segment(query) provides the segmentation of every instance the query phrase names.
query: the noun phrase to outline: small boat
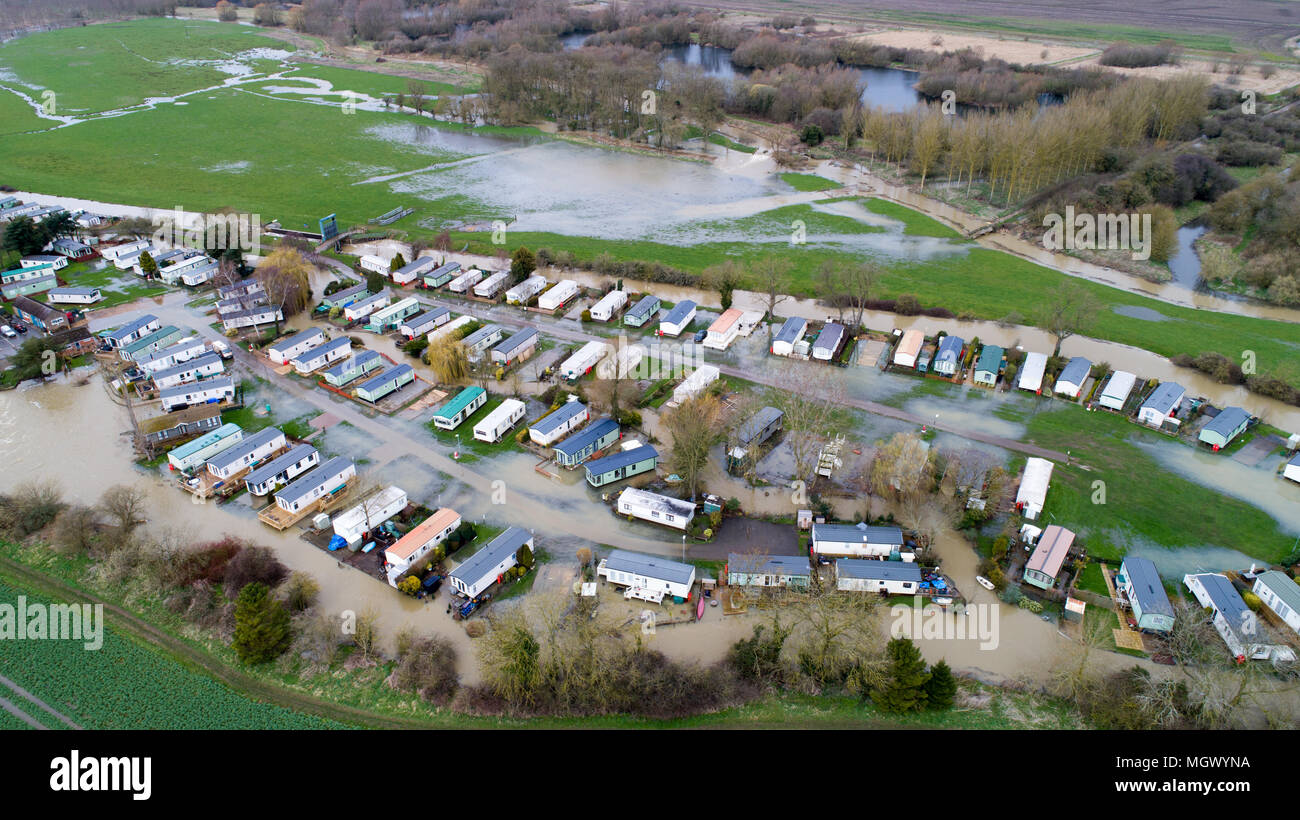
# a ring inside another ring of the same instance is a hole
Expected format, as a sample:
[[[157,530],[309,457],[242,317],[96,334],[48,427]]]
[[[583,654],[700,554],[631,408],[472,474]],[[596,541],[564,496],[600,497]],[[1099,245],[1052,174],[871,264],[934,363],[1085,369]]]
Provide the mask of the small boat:
[[[702,619],[706,605],[705,599],[702,595],[698,600],[697,609],[697,621]]]
[[[953,604],[953,599],[950,597],[946,597],[940,596],[932,599],[934,603],[940,606],[949,606]]]
[[[987,589],[991,591],[995,589],[995,585],[985,577],[977,575],[976,580],[980,585]]]

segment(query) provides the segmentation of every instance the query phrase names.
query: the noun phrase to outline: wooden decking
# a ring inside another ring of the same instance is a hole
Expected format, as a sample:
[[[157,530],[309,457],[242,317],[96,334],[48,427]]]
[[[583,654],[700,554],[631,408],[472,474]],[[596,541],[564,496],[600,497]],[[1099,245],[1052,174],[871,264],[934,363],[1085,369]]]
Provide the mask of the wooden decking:
[[[1115,587],[1109,567],[1103,564],[1101,570],[1110,596],[1116,607],[1115,613],[1120,626],[1113,629],[1113,635],[1117,647],[1147,652],[1142,634],[1138,631],[1129,627],[1124,611],[1127,606],[1127,602],[1123,595]]]
[[[325,512],[347,496],[349,489],[358,481],[354,476],[333,492],[322,497],[295,513],[291,513],[283,509],[274,501],[258,513],[259,520],[276,529],[282,531],[296,524],[310,515]]]
[[[234,494],[243,488],[243,479],[256,468],[286,453],[291,449],[291,445],[279,449],[267,457],[225,479],[218,478],[205,468],[201,468],[198,476],[199,480],[197,484],[192,485],[183,478],[179,480],[181,487],[200,499],[207,499],[216,496],[226,498]]]

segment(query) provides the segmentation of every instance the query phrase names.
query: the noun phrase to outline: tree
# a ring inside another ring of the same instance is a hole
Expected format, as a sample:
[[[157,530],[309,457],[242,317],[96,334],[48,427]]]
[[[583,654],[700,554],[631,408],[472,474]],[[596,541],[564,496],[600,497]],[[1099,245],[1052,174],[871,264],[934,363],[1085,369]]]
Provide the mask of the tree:
[[[366,283],[367,291],[372,294],[378,294],[384,289],[386,282],[385,277],[380,273],[373,271],[366,273]]]
[[[879,496],[892,496],[898,498],[913,498],[929,490],[933,481],[932,466],[929,449],[916,432],[899,432],[878,446],[871,468],[870,485],[872,492]]]
[[[407,265],[407,261],[401,253],[396,253],[390,262],[389,269],[390,273],[398,271]],[[368,275],[367,280],[369,284],[369,276],[381,276],[377,273],[372,271]],[[381,277],[380,281],[383,281]]]
[[[710,449],[722,438],[722,404],[715,395],[704,393],[688,399],[667,413],[664,418],[665,427],[672,437],[672,448],[669,462],[673,470],[682,476],[691,498],[695,497],[700,477],[708,463]]]
[[[247,664],[261,664],[274,659],[288,649],[291,638],[290,616],[284,606],[271,596],[267,585],[255,581],[242,588],[236,601],[234,636],[232,646],[241,660]]]
[[[427,88],[424,83],[418,80],[412,79],[408,81],[407,92],[407,99],[412,107],[415,109],[417,114],[423,114],[425,108]]]
[[[934,710],[950,710],[954,704],[958,687],[957,682],[945,660],[941,660],[931,668],[929,677],[924,685],[927,708]]]
[[[784,412],[782,425],[785,432],[785,443],[790,449],[793,462],[792,481],[806,482],[809,488],[815,483],[817,476],[815,469],[823,447],[844,426],[844,417],[840,411],[840,405],[845,397],[844,389],[840,381],[828,381],[808,363],[792,367],[788,365],[782,367],[781,382],[785,389],[771,394],[769,402]]]
[[[159,274],[159,270],[156,262],[152,256],[148,251],[142,251],[139,256],[138,263],[145,279],[150,280],[157,278]]]
[[[62,552],[71,555],[84,555],[89,553],[96,543],[98,528],[98,514],[93,508],[80,505],[73,505],[61,511],[55,519],[50,541]]]
[[[108,517],[121,538],[128,536],[138,527],[147,521],[144,515],[145,503],[145,496],[139,489],[123,485],[114,485],[105,490],[100,498],[100,507]]]
[[[297,249],[285,247],[275,249],[257,266],[255,275],[265,291],[268,304],[279,308],[285,318],[300,312],[306,308],[310,299],[310,278],[315,268]],[[275,328],[279,330],[279,319]]]
[[[293,612],[303,612],[314,606],[319,596],[320,586],[314,577],[306,573],[298,571],[291,574],[284,588],[286,603]]]
[[[532,274],[537,266],[536,257],[528,248],[521,246],[512,253],[510,271],[513,279],[520,280]]]
[[[732,302],[732,292],[744,281],[744,270],[742,266],[733,260],[728,260],[720,264],[708,267],[702,272],[700,283],[702,288],[719,291],[721,304],[724,309],[730,309]]]
[[[227,0],[220,0],[216,5],[217,17],[220,22],[235,22],[238,18],[238,13],[234,6]]]
[[[754,265],[754,277],[758,286],[766,298],[766,308],[769,319],[775,319],[775,310],[778,304],[790,298],[783,290],[788,284],[787,278],[791,265],[790,260],[769,256],[763,258]],[[769,346],[773,331],[770,322],[768,326]]]
[[[356,616],[354,639],[354,644],[364,659],[371,660],[378,650],[379,637],[378,620],[378,613],[372,608],[368,608]]]
[[[1101,307],[1100,302],[1092,291],[1077,284],[1072,283],[1056,289],[1048,300],[1043,325],[1056,339],[1053,356],[1060,356],[1063,342],[1070,337],[1089,328]]]
[[[471,374],[471,368],[466,349],[460,341],[449,336],[443,336],[430,343],[425,353],[425,360],[432,369],[442,384],[454,384],[463,380]]]
[[[922,710],[926,705],[927,694],[926,687],[929,677],[924,660],[919,650],[910,638],[898,637],[891,640],[886,648],[887,665],[883,682],[871,689],[870,696],[874,704],[883,711],[902,714]]]
[[[20,215],[9,221],[5,228],[0,246],[5,250],[23,256],[39,253],[49,241],[49,236],[45,229],[30,217],[25,215]]]
[[[263,2],[254,6],[253,15],[253,21],[255,25],[267,27],[277,26],[281,24],[280,13],[278,8],[274,5]]]

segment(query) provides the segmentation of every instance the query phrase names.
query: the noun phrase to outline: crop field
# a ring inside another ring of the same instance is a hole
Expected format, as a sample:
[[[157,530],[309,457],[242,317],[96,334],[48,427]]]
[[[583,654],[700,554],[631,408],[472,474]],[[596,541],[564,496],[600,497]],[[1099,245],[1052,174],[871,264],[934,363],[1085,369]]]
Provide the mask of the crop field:
[[[306,729],[345,728],[336,722],[297,714],[281,707],[255,702],[238,694],[209,677],[189,669],[156,650],[145,647],[113,631],[109,623],[100,650],[88,651],[80,641],[54,640],[0,640],[0,671],[62,716],[85,728],[116,729]],[[0,694],[47,728],[67,728],[58,718],[0,685]],[[44,598],[0,580],[0,602],[14,604],[18,595],[25,595],[29,603],[49,603]],[[15,718],[5,712],[0,728],[17,728]]]

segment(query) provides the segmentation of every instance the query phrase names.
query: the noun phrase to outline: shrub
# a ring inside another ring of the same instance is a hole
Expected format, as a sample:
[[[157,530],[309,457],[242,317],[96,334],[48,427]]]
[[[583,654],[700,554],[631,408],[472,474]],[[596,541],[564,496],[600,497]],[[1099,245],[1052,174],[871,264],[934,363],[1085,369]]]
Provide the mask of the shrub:
[[[226,567],[223,577],[226,592],[228,596],[233,597],[247,584],[257,582],[273,589],[281,584],[289,575],[289,569],[277,559],[271,548],[252,546],[241,549],[232,556]]]
[[[281,603],[270,596],[269,589],[263,584],[255,582],[246,585],[240,592],[235,610],[235,628],[232,646],[242,662],[252,664],[265,663],[280,655],[288,648],[291,638],[290,615]]]
[[[398,690],[417,693],[426,702],[444,704],[450,701],[459,687],[459,679],[456,669],[456,653],[450,643],[442,638],[422,638],[415,641],[400,657],[392,674],[391,685]]]

